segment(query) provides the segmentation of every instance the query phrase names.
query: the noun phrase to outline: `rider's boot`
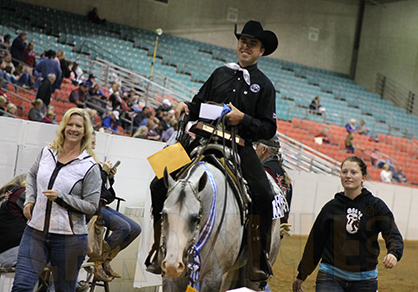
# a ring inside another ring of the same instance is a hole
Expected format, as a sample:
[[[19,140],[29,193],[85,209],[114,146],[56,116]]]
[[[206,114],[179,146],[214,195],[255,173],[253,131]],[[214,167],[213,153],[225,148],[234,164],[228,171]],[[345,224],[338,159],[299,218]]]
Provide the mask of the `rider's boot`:
[[[146,270],[147,271],[154,274],[161,274],[162,270],[161,268],[161,264],[158,258],[159,258],[160,247],[161,233],[161,225],[161,223],[154,224],[154,244],[153,244],[151,249],[145,262]]]
[[[248,278],[250,281],[255,282],[266,281],[269,277],[273,275],[272,269],[270,264],[267,258],[267,254],[265,248],[267,240],[268,232],[265,228],[261,228],[259,215],[252,215],[249,222],[248,235],[248,265],[247,263]]]

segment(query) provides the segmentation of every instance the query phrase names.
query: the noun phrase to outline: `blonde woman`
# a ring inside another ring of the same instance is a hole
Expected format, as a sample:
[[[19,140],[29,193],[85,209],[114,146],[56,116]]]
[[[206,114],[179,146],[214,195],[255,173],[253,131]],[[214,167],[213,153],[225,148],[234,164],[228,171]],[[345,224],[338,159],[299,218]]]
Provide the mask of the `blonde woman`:
[[[83,109],[73,108],[66,112],[58,128],[56,137],[52,144],[43,148],[29,172],[27,178],[26,198],[24,208],[24,216],[29,220],[21,241],[16,269],[16,274],[12,291],[32,291],[39,276],[47,264],[51,264],[55,291],[74,292],[79,269],[87,253],[88,244],[87,239],[87,230],[85,214],[95,214],[99,203],[101,187],[100,169],[95,155],[91,147],[92,128],[88,114]]]

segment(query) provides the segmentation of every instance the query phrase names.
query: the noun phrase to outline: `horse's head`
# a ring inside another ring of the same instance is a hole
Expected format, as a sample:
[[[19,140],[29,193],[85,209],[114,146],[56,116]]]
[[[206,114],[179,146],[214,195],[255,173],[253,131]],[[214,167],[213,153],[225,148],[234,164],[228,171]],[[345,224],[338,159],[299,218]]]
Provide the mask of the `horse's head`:
[[[205,171],[201,172],[194,172],[198,176],[189,173],[185,179],[181,179],[176,182],[171,177],[165,169],[164,176],[164,181],[168,189],[168,198],[166,199],[162,213],[163,223],[163,234],[165,246],[164,258],[162,262],[162,269],[168,277],[174,278],[180,276],[185,270],[185,265],[189,250],[194,243],[200,221],[201,212],[200,214],[201,204],[199,194],[205,187],[207,180],[207,175]]]

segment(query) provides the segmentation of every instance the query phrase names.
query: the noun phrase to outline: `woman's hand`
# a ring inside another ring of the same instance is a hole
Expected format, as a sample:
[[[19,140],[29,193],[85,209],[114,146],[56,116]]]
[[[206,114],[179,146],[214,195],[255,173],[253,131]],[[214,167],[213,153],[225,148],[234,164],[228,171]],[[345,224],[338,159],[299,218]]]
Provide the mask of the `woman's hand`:
[[[58,191],[54,190],[47,190],[42,193],[51,201],[55,201],[58,197]]]
[[[389,253],[384,257],[383,264],[384,267],[390,269],[396,266],[397,264],[397,259],[393,254]]]
[[[108,177],[110,179],[114,177],[117,171],[117,167],[112,167],[110,170]]]
[[[112,168],[112,163],[109,161],[107,161],[103,163],[102,169],[109,174]]]
[[[293,287],[293,292],[303,292],[303,290],[302,285],[303,281],[299,279],[296,279],[293,283],[292,289]]]
[[[32,216],[32,212],[34,204],[33,203],[29,203],[24,206],[23,213],[26,219],[31,220]]]

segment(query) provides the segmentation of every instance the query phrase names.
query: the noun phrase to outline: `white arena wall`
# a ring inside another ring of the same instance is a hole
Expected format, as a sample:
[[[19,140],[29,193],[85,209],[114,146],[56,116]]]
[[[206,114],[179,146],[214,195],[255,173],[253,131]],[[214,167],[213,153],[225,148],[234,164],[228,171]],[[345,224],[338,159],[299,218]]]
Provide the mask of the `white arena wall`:
[[[133,286],[138,288],[159,285],[160,278],[145,272],[143,266],[151,240],[150,199],[149,183],[155,175],[146,158],[162,149],[164,143],[101,133],[97,133],[97,142],[96,151],[100,161],[109,160],[114,163],[118,160],[122,162],[118,169],[114,188],[118,196],[122,197],[127,201],[121,203],[120,212],[130,215],[138,221],[143,231],[137,240],[115,259],[115,270],[122,270],[127,281],[113,281],[111,286],[117,285],[120,291],[130,291]],[[14,176],[28,171],[42,147],[54,139],[57,126],[24,120],[0,117],[0,185],[4,184]],[[294,191],[290,219],[293,234],[300,235],[308,234],[316,216],[324,204],[333,197],[335,193],[342,190],[338,177],[294,171],[288,171],[293,181]],[[383,199],[394,213],[399,228],[405,239],[418,241],[418,189],[405,186],[393,185],[374,182],[366,182],[365,186],[377,196]],[[116,207],[114,202],[111,207]]]

